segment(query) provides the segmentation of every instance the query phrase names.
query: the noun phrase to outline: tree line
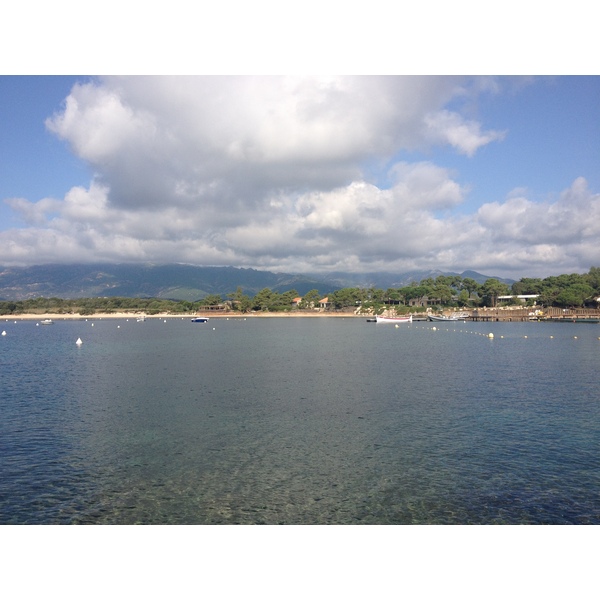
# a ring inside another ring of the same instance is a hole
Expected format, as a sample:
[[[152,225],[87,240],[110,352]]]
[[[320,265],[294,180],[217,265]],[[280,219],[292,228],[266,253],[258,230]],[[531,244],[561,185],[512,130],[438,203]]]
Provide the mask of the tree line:
[[[425,306],[467,308],[500,306],[504,304],[514,304],[514,300],[502,301],[501,296],[520,295],[538,295],[534,300],[528,300],[526,304],[563,307],[597,306],[596,298],[600,297],[600,267],[592,267],[588,273],[551,276],[544,279],[524,278],[510,285],[491,277],[481,284],[470,278],[463,278],[457,275],[427,278],[403,287],[386,289],[353,287],[337,290],[327,295],[329,310],[340,310],[353,307],[378,311],[387,305],[395,305],[400,311],[421,309]],[[174,300],[154,298],[108,297],[69,299],[41,297],[17,301],[0,300],[0,314],[39,313],[77,314],[86,315],[97,313],[134,312],[143,312],[147,314],[168,313],[185,314],[222,306],[243,312],[262,311],[273,312],[316,308],[323,297],[317,289],[311,290],[295,303],[300,294],[294,289],[280,293],[265,287],[252,297],[244,293],[240,286],[225,298],[219,295],[209,295],[197,301]]]

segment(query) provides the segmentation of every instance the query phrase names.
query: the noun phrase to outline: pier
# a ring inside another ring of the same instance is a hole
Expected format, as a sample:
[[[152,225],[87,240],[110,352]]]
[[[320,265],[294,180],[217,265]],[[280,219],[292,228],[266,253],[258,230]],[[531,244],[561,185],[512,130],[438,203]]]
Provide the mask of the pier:
[[[500,308],[489,308],[475,309],[471,311],[468,320],[473,321],[482,321],[486,322],[495,321],[513,322],[534,321],[569,322],[600,323],[600,310],[588,308],[566,309],[552,307],[541,309],[534,307],[521,308],[505,307]]]

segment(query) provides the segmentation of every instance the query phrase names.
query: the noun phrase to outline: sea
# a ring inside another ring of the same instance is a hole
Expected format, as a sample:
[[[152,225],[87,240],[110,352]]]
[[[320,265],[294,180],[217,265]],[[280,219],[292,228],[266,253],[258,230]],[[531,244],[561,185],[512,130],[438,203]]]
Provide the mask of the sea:
[[[375,324],[363,318],[248,318],[212,318],[205,325],[183,318],[57,320],[51,325],[9,319],[0,321],[0,524],[305,525],[498,525],[539,524],[592,525],[600,522],[600,324],[527,322]]]

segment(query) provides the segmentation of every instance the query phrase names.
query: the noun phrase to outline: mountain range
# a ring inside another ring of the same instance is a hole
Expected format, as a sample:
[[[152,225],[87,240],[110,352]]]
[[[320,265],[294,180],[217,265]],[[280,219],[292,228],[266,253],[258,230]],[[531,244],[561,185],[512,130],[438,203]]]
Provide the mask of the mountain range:
[[[364,274],[337,272],[313,274],[278,273],[247,268],[225,267],[210,267],[179,264],[83,264],[61,265],[56,264],[24,267],[0,267],[0,300],[22,300],[38,297],[76,298],[93,297],[147,297],[195,301],[214,294],[224,297],[241,287],[244,294],[253,296],[265,287],[279,293],[294,289],[302,296],[314,288],[324,295],[345,287],[372,287],[383,289],[404,287],[412,282],[441,275],[458,275],[464,278],[469,277],[481,284],[490,277],[473,271],[466,271],[460,274],[438,271],[415,271],[407,273],[374,273]],[[502,282],[512,284],[513,280],[498,278]]]

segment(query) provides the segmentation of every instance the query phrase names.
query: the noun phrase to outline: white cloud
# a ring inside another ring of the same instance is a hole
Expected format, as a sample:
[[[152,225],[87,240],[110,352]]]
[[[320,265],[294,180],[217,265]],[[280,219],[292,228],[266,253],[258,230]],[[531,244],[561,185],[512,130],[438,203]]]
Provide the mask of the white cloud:
[[[174,203],[200,210],[217,202],[240,209],[240,203],[254,211],[274,189],[310,189],[329,190],[361,177],[362,162],[374,156],[386,158],[403,149],[421,147],[426,140],[427,121],[453,96],[465,94],[457,78],[379,77],[294,78],[286,77],[134,77],[110,78],[75,86],[66,102],[64,111],[47,120],[47,127],[69,143],[77,155],[86,160],[108,186],[110,203],[135,208],[146,206],[158,207]],[[448,143],[440,135],[433,143]]]
[[[435,143],[447,143],[454,147],[460,152],[472,157],[479,148],[493,141],[504,139],[505,132],[492,131],[482,132],[480,123],[473,121],[466,121],[458,113],[442,110],[425,116],[428,137]]]
[[[600,264],[600,250],[597,244],[600,218],[600,194],[591,194],[580,178],[554,202],[539,204],[522,197],[484,205],[474,215],[441,217],[435,215],[439,204],[430,202],[447,189],[450,207],[462,192],[460,186],[440,170],[423,165],[424,172],[434,173],[429,182],[421,177],[411,192],[415,169],[401,165],[395,172],[399,178],[395,186],[386,190],[364,182],[355,182],[328,192],[309,192],[295,196],[281,195],[271,203],[271,213],[259,212],[246,221],[222,227],[206,227],[201,213],[192,214],[180,206],[135,211],[109,205],[104,187],[94,184],[87,190],[75,187],[63,201],[15,202],[13,206],[43,225],[0,232],[0,244],[5,264],[26,264],[43,257],[43,262],[86,262],[130,260],[249,266],[286,271],[344,270],[408,270],[416,268],[464,269],[464,265],[501,275],[522,271],[527,277],[543,271],[566,272],[581,270],[577,258],[582,256],[591,264]],[[504,273],[508,264],[513,271]]]
[[[453,172],[434,163],[397,160],[397,155],[442,144],[471,157],[483,146],[502,139],[502,133],[485,130],[482,124],[457,113],[456,102],[499,87],[493,79],[471,81],[456,78],[382,77],[287,78],[283,77],[126,77],[104,79],[74,86],[62,112],[47,120],[48,129],[69,143],[76,155],[88,162],[97,175],[88,188],[74,187],[61,199],[7,201],[28,227],[0,232],[0,249],[4,265],[49,262],[153,261],[248,266],[284,271],[449,269],[478,268],[499,273],[508,265],[522,266],[526,274],[555,263],[557,270],[576,264],[575,255],[600,265],[596,242],[600,230],[600,201],[580,178],[554,202],[532,202],[522,189],[508,196],[505,202],[484,204],[474,215],[455,215],[470,191]],[[365,174],[366,163],[389,164],[390,187],[379,186]],[[453,112],[445,107],[454,100]]]

